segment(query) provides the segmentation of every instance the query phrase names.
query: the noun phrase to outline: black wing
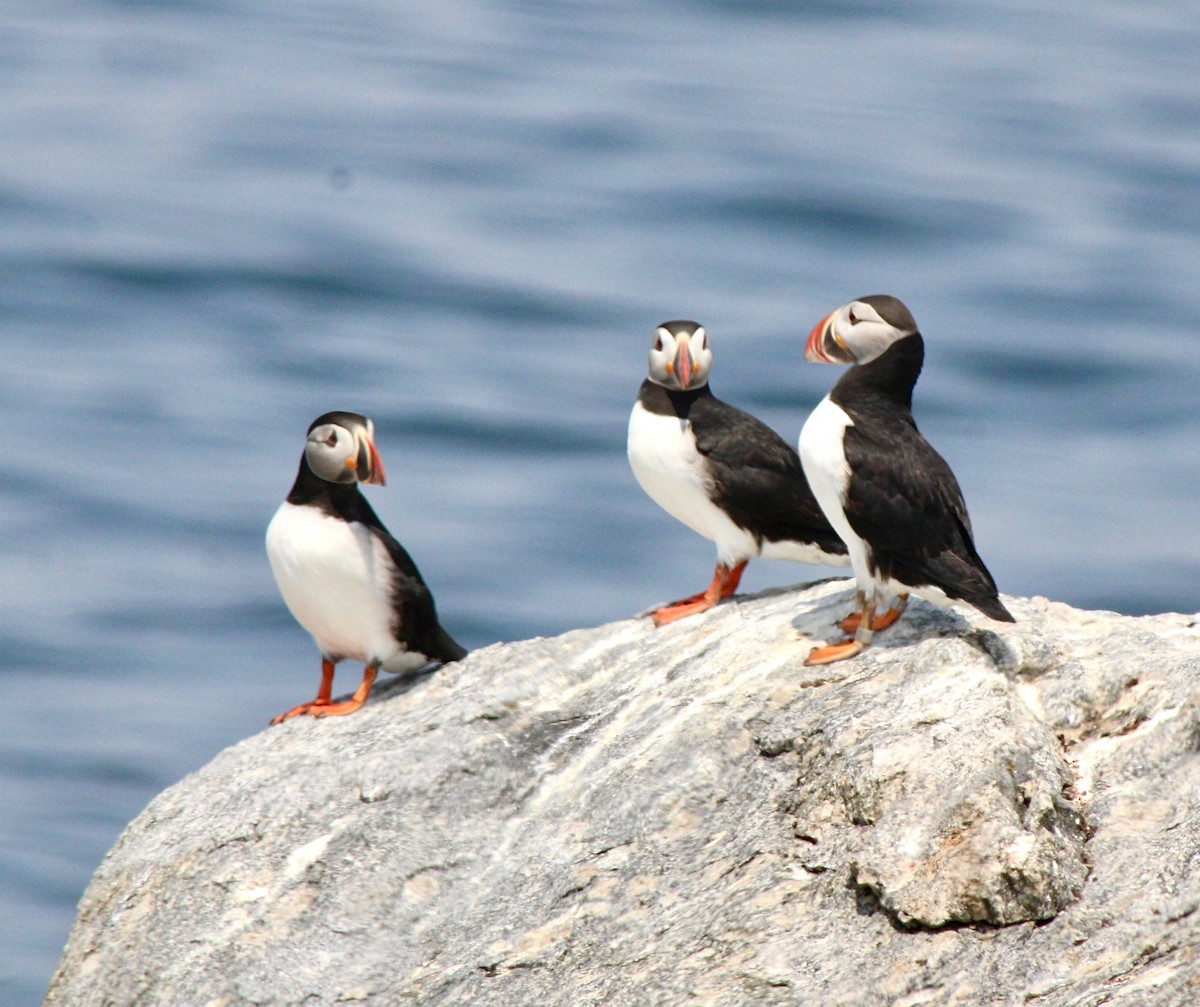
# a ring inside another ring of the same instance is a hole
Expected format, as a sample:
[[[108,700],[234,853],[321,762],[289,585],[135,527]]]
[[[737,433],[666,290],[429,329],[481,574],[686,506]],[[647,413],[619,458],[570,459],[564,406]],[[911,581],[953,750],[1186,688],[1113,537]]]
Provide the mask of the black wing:
[[[357,521],[367,527],[386,549],[395,567],[392,589],[393,618],[392,631],[398,641],[403,642],[408,650],[424,654],[443,663],[460,660],[467,653],[440,625],[433,596],[410,555],[382,523],[366,499],[354,486],[354,493],[341,499],[339,509],[347,520]]]
[[[467,652],[440,626],[432,593],[423,580],[414,562],[400,543],[378,522],[370,528],[386,548],[395,566],[392,596],[396,616],[393,622],[393,631],[409,650],[419,652],[444,663],[461,659]]]
[[[763,541],[792,541],[813,544],[829,554],[844,555],[847,548],[828,522],[808,485],[796,451],[762,421],[713,397],[696,400],[689,415],[698,450],[710,463],[713,480],[713,499],[734,521]]]
[[[999,599],[995,582],[975,549],[969,517],[960,487],[948,464],[910,423],[888,424],[884,438],[871,436],[875,425],[855,417],[855,425],[845,428],[844,447],[851,474],[845,506],[847,519],[855,532],[870,544],[879,574],[913,587],[937,586],[951,598],[964,600],[996,620],[1014,621]]]

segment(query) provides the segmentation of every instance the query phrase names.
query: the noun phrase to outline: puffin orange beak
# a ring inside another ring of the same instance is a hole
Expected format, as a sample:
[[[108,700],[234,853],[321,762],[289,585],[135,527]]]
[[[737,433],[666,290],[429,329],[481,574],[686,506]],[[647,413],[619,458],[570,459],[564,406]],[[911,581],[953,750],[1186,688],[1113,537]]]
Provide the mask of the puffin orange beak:
[[[839,311],[835,311],[821,320],[811,331],[807,340],[805,350],[805,359],[809,362],[820,362],[838,364],[854,363],[856,359],[854,353],[836,331],[833,326],[833,320]]]
[[[366,432],[358,433],[356,438],[358,442],[357,465],[357,476],[360,482],[369,484],[386,485],[386,474],[382,460],[373,442],[373,423]]]
[[[831,324],[835,311],[822,319],[814,326],[808,337],[805,348],[805,361],[814,362],[835,363],[833,359],[827,355],[824,349],[825,338]]]
[[[674,361],[674,370],[682,390],[688,390],[694,367],[687,341],[682,339]]]

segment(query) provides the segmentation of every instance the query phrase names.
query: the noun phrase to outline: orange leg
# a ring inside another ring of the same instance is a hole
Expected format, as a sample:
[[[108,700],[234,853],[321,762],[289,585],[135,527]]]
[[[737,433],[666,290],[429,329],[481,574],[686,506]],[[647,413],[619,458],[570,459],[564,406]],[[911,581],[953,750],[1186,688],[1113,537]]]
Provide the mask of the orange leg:
[[[682,618],[708,610],[720,601],[733,595],[736,591],[748,561],[743,561],[732,569],[718,562],[713,578],[708,588],[704,592],[675,602],[652,613],[653,622],[657,626],[662,626]]]
[[[874,634],[873,619],[875,604],[874,592],[869,596],[862,591],[856,591],[858,625],[853,639],[840,643],[817,648],[810,652],[805,661],[806,666],[824,665],[848,659],[860,653],[870,645]]]
[[[874,632],[879,632],[893,625],[901,616],[906,608],[909,596],[905,593],[897,596],[890,607],[881,614],[872,614],[871,627]],[[856,634],[861,618],[860,613],[856,611],[850,614],[838,624],[840,629],[848,635]]]
[[[352,713],[364,705],[378,673],[378,664],[369,664],[364,668],[363,679],[359,687],[349,700],[339,703],[333,703],[331,697],[334,669],[334,663],[324,658],[322,664],[322,680],[315,700],[302,704],[276,717],[271,722],[272,726],[288,719],[306,715],[315,717],[338,716]]]

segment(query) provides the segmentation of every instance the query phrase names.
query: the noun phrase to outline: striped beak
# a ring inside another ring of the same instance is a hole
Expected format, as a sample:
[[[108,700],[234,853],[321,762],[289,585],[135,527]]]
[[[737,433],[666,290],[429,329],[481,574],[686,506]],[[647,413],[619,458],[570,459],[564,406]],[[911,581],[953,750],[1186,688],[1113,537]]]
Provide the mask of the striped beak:
[[[357,446],[356,467],[357,478],[361,482],[369,484],[385,485],[386,475],[383,463],[373,441],[373,424],[370,420],[365,430],[359,429],[354,432]]]
[[[854,356],[834,329],[834,319],[839,312],[835,311],[821,320],[810,332],[805,347],[805,361],[810,362],[817,362],[841,364],[854,362]]]

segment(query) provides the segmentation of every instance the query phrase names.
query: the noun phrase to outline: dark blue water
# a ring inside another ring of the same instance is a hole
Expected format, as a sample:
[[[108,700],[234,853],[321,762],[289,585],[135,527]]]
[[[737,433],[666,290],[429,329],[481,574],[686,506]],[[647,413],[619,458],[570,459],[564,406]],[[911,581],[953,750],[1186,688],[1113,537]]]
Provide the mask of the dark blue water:
[[[290,484],[308,421],[334,407],[373,415],[391,483],[371,500],[423,567],[450,630],[471,646],[615,620],[708,583],[713,551],[643,498],[624,461],[624,430],[655,323],[683,315],[707,324],[717,353],[713,388],[793,438],[838,372],[802,363],[802,340],[818,317],[859,294],[894,292],[912,307],[930,346],[916,413],[963,482],[982,552],[1004,590],[1132,613],[1199,609],[1200,381],[1200,33],[1192,4],[1099,2],[1056,13],[1034,4],[704,2],[311,2],[82,0],[6,6],[0,38],[0,523],[0,1003],[39,1002],[90,874],[121,829],[154,794],[316,689],[316,653],[278,600],[261,546],[264,527]],[[743,585],[750,590],[821,574],[788,564],[754,563]]]

